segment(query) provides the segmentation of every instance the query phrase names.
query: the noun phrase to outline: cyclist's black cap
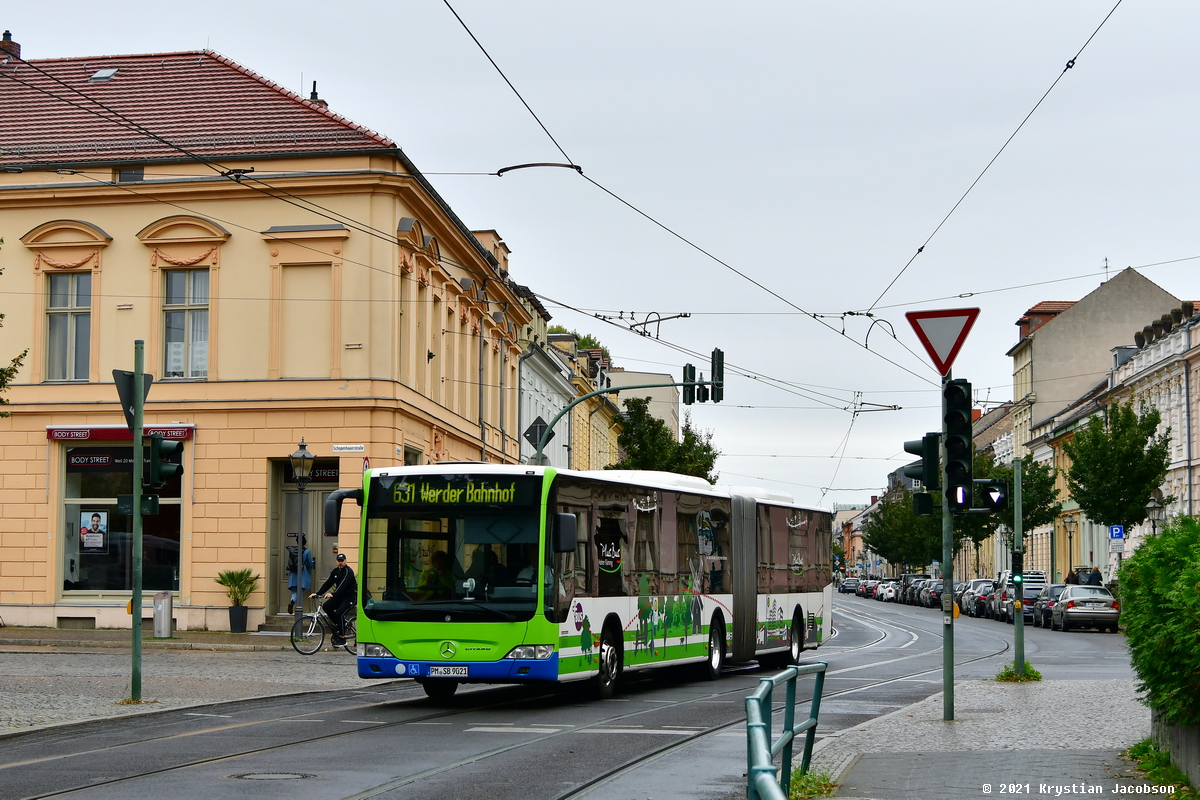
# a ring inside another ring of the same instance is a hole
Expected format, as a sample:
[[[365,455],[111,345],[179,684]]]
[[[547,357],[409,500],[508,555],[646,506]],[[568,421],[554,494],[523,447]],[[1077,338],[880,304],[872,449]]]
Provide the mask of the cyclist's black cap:
[[[337,557],[337,561],[342,562],[346,561],[346,556],[343,554],[339,553]]]

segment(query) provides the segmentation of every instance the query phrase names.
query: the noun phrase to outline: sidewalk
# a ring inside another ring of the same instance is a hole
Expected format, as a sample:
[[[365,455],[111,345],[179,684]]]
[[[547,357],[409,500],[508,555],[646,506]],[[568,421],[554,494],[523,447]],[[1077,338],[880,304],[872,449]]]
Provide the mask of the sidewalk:
[[[886,800],[962,800],[969,798],[1013,796],[1026,800],[1076,794],[1149,794],[1153,785],[1141,778],[1121,752],[1150,735],[1150,710],[1137,702],[1133,680],[1064,680],[1017,684],[977,680],[955,684],[955,720],[944,721],[942,693],[852,729],[826,736],[814,748],[812,771],[829,773],[841,785],[837,797]]]
[[[132,648],[132,629],[70,629],[0,627],[0,647],[25,646],[33,647],[104,648]],[[190,631],[175,631],[170,639],[154,639],[151,625],[143,625],[143,649],[256,650],[270,650],[291,649],[289,637],[286,633],[270,632],[237,634],[225,632]]]

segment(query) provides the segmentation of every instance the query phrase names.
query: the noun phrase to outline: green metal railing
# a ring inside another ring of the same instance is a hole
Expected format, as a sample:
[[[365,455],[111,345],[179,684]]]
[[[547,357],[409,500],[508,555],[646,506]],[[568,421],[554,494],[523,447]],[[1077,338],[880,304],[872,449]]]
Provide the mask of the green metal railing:
[[[751,800],[786,800],[791,781],[793,741],[798,733],[806,732],[800,775],[807,774],[810,763],[827,665],[824,661],[788,668],[776,675],[761,679],[758,689],[745,699],[747,722],[747,797]],[[811,674],[816,675],[808,720],[795,725],[796,686],[799,676]],[[774,687],[786,682],[786,699],[782,729],[778,740],[771,741],[772,701]],[[774,760],[781,752],[782,761],[777,782]]]

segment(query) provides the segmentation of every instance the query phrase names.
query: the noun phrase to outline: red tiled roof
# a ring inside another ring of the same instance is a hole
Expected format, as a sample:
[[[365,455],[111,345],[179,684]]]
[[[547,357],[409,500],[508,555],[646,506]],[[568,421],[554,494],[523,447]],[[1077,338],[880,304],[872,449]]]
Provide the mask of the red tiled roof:
[[[205,51],[24,61],[11,60],[0,68],[0,165],[172,159],[187,158],[172,144],[205,157],[312,153],[396,148],[394,143],[270,81],[215,52]],[[117,119],[117,114],[172,143],[167,145]],[[109,81],[89,82],[90,76],[103,69],[118,70]]]
[[[1042,301],[1037,304],[1026,312],[1027,315],[1032,314],[1059,313],[1066,310],[1075,305],[1077,301]]]

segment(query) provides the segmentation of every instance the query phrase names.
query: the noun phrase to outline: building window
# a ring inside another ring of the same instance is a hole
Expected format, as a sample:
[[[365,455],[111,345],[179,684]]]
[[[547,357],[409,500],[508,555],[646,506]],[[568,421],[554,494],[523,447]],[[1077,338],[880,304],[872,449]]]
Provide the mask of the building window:
[[[87,380],[89,376],[91,327],[90,311],[92,276],[90,272],[62,273],[49,275],[48,334],[48,351],[47,380]]]
[[[208,370],[209,310],[209,269],[191,269],[187,270],[170,270],[165,272],[165,292],[164,315],[165,322],[164,353],[164,376],[168,378],[206,378]]]
[[[102,592],[132,590],[134,565],[133,540],[133,517],[118,506],[118,495],[132,493],[133,446],[112,444],[96,446],[67,447],[63,504],[64,522],[63,589],[69,591]],[[179,590],[181,510],[181,478],[177,475],[158,491],[160,498],[159,514],[143,516],[142,549],[142,588],[148,591]],[[180,452],[171,458],[173,463],[183,463]],[[144,468],[148,470],[148,459],[144,453]]]

